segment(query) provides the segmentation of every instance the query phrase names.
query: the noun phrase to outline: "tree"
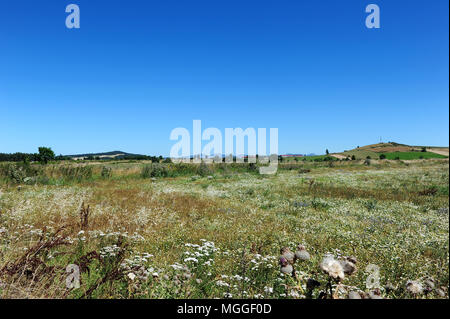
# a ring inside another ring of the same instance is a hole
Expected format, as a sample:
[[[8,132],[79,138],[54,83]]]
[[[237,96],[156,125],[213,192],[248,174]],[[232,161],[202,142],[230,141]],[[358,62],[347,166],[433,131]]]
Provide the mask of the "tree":
[[[55,155],[51,148],[47,147],[39,147],[38,149],[39,153],[38,156],[39,160],[42,164],[46,164],[50,161],[55,159]]]
[[[384,154],[382,154],[379,156],[380,160],[386,159],[386,155]]]
[[[356,156],[354,155],[352,155],[351,160],[356,160]]]
[[[426,147],[422,147],[421,152],[426,152],[426,150],[427,152]]]
[[[327,148],[326,150],[326,155],[330,154],[329,153],[329,150]]]

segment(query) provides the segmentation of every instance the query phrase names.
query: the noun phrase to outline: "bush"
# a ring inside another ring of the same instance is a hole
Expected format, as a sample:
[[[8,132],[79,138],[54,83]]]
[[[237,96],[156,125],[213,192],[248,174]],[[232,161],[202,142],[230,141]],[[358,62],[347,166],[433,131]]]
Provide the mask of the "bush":
[[[104,178],[110,178],[112,175],[112,169],[109,167],[103,166],[101,172],[101,177]]]
[[[355,155],[352,155],[351,158],[351,160],[356,160],[356,159]]]
[[[381,154],[379,157],[380,160],[382,160],[386,159],[386,155],[385,154]]]
[[[40,170],[32,166],[27,162],[21,163],[2,165],[0,167],[0,176],[11,182],[16,183],[24,183],[26,178],[29,182],[31,178],[35,179],[40,173]]]
[[[213,174],[211,173],[213,172],[209,169],[208,165],[203,162],[198,166],[197,170],[197,174],[203,177],[206,176]]]
[[[168,170],[166,166],[162,164],[158,163],[153,163],[145,165],[144,165],[141,172],[141,176],[142,178],[161,177],[167,177],[168,175]]]
[[[3,175],[9,180],[15,183],[22,183],[26,177],[26,174],[24,169],[18,165],[11,165],[13,164],[5,166],[7,167],[6,168],[5,172],[1,175]]]

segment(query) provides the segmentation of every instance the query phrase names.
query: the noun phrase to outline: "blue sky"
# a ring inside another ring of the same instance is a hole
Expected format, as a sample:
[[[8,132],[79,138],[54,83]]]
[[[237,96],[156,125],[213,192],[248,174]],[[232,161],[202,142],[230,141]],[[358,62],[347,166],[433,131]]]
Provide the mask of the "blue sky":
[[[266,0],[122,1],[84,0],[32,1],[3,1],[0,16],[0,152],[35,152],[38,146],[51,146],[58,155],[116,150],[155,155],[168,155],[174,142],[169,140],[170,131],[179,126],[192,130],[192,121],[200,118],[204,127],[217,127],[223,131],[227,127],[275,127],[279,129],[279,153],[323,153],[327,147],[332,152],[378,142],[380,138],[407,144],[449,146],[449,31],[448,1],[360,0],[332,1]],[[81,29],[65,28],[65,6],[71,3],[79,4],[81,12]],[[365,28],[365,6],[371,3],[379,4],[381,12],[381,29]]]

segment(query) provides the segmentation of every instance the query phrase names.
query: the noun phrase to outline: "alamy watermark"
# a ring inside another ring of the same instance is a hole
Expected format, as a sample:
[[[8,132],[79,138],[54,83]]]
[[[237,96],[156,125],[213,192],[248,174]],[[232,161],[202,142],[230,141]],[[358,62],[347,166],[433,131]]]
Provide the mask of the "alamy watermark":
[[[208,163],[231,163],[235,162],[240,163],[255,163],[270,164],[267,166],[263,166],[259,168],[260,174],[275,174],[278,167],[278,128],[269,128],[269,147],[267,147],[267,128],[261,128],[256,129],[252,128],[225,128],[224,144],[225,148],[223,150],[223,137],[222,133],[219,129],[210,127],[202,131],[201,120],[193,120],[192,145],[191,150],[191,134],[188,129],[179,127],[172,130],[170,136],[170,140],[178,142],[173,145],[170,151],[170,157],[173,162],[177,163],[181,162],[188,163],[199,163],[203,162]],[[202,141],[209,141],[207,144],[202,147]],[[245,140],[247,140],[247,151],[245,151]]]
[[[366,8],[366,13],[370,13],[366,18],[365,23],[367,28],[371,29],[374,28],[379,29],[380,27],[380,9],[378,5],[374,4],[368,4]]]
[[[80,9],[78,5],[74,4],[70,4],[66,6],[65,12],[70,14],[66,17],[65,23],[66,27],[70,29],[74,29],[72,28],[79,29],[80,27]]]
[[[70,29],[80,29],[80,7],[76,4],[70,4],[65,7],[65,12],[70,14],[66,18],[65,23],[66,27]],[[366,27],[370,29],[374,28],[379,29],[380,27],[380,7],[376,4],[370,4],[365,7],[365,12],[370,14],[365,18],[365,23]]]
[[[80,271],[79,266],[78,266],[74,264],[69,264],[66,268],[66,273],[68,273],[68,275],[66,278],[66,287],[69,289],[76,289],[80,288]]]
[[[380,267],[374,264],[368,264],[365,270],[369,274],[367,278],[366,279],[366,288],[369,289],[375,289],[380,288]]]

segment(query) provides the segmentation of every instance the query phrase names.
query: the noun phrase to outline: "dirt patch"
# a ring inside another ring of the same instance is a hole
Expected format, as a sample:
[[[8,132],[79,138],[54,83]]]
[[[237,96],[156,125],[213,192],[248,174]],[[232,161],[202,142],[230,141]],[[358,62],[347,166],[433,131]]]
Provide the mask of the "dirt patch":
[[[400,144],[394,143],[376,143],[378,144],[374,144],[363,146],[354,150],[362,150],[371,151],[377,153],[403,152],[418,151],[422,150],[420,149],[422,148],[417,147]]]
[[[341,159],[345,159],[347,156],[340,154],[330,154],[330,156],[334,157],[341,160]]]
[[[447,148],[427,148],[427,151],[446,156],[449,156],[449,149]]]

